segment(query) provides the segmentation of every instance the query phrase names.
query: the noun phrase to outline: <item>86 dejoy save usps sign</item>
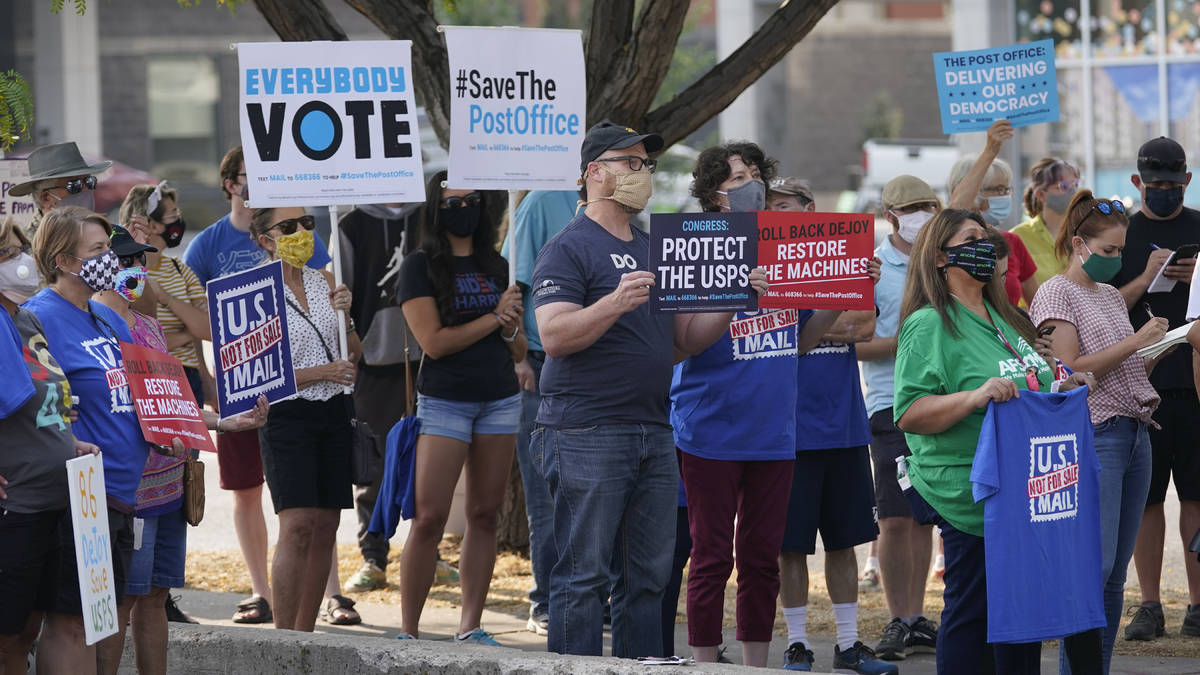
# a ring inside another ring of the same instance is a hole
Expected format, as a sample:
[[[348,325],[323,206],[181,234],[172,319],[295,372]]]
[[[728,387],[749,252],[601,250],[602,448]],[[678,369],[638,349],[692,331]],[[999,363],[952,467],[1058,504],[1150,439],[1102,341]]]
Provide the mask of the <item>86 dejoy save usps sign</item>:
[[[410,41],[320,42],[240,43],[238,49],[240,80],[240,125],[250,201],[255,207],[298,206],[425,201],[418,125],[412,82]]]

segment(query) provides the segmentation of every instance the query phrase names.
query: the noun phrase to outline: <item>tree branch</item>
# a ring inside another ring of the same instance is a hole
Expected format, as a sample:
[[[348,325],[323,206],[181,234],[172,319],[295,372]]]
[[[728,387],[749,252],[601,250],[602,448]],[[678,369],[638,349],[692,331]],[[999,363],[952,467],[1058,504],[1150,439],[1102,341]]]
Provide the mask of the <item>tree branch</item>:
[[[667,146],[681,140],[724,109],[751,84],[786,55],[791,48],[809,33],[819,20],[836,4],[838,0],[791,0],[775,11],[759,29],[728,57],[716,65],[698,80],[660,107],[645,114],[638,128],[644,131],[652,131],[663,136]]]
[[[594,0],[588,29],[584,37],[584,48],[587,92],[598,92],[609,77],[618,56],[625,48],[633,32],[634,0]],[[591,108],[589,105],[588,115],[590,127],[592,120]],[[595,95],[588,99],[599,99]]]
[[[327,40],[346,41],[348,37],[336,21],[322,0],[254,0],[255,6],[280,38],[285,41],[306,41]]]

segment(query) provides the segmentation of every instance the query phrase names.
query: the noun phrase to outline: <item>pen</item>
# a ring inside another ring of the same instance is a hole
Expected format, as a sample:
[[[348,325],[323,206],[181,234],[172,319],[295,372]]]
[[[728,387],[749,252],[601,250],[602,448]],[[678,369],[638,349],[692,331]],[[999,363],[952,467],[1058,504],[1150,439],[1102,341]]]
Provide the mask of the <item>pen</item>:
[[[1152,250],[1159,250],[1160,248],[1159,246],[1153,243],[1149,243],[1149,247],[1150,246]]]
[[[1152,319],[1156,318],[1152,311],[1148,302],[1144,302],[1143,305],[1146,312],[1148,316]]]

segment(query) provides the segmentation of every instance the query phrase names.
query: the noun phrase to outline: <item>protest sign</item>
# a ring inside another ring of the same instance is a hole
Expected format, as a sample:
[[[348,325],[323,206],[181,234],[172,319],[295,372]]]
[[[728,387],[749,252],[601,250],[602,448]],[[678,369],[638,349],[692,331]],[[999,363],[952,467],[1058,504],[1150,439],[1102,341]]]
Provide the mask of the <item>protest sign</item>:
[[[329,205],[356,203],[423,202],[424,182],[412,80],[410,41],[349,41],[341,42],[240,43],[237,48],[240,79],[240,128],[251,204],[256,207]]]
[[[874,307],[873,284],[868,274],[868,264],[873,256],[874,217],[868,214],[801,212],[758,212],[759,243],[758,248],[758,263],[765,269],[770,285],[769,291],[759,302],[763,308],[869,310]]]
[[[281,260],[208,282],[207,290],[220,414],[224,419],[253,408],[259,394],[265,394],[271,403],[288,397],[297,392],[289,344]]]
[[[186,447],[216,452],[181,363],[169,354],[121,341],[121,351],[138,418],[146,441],[169,447],[175,437],[179,437]]]
[[[577,189],[580,149],[586,129],[586,85],[581,32],[576,30],[444,26],[451,79],[451,122],[448,187],[458,189]]]
[[[1053,40],[1040,41],[987,49],[937,53],[933,55],[943,130],[947,134],[985,130],[997,119],[1008,119],[1014,127],[1059,120],[1059,111]]]
[[[651,215],[649,269],[656,277],[656,284],[651,288],[650,311],[674,313],[746,311],[756,309],[758,299],[747,278],[758,259],[756,215],[752,212],[738,213],[709,213],[655,214]],[[624,266],[634,271],[632,256],[626,262],[613,254],[613,261],[619,270]]]
[[[91,645],[117,632],[117,608],[115,596],[113,565],[103,466],[100,456],[88,454],[67,461],[65,465],[68,481],[72,524],[86,645]]]
[[[0,159],[0,222],[10,215],[18,227],[24,231],[32,221],[37,210],[31,194],[21,197],[15,197],[8,195],[9,189],[20,183],[28,181],[28,168],[26,159]]]

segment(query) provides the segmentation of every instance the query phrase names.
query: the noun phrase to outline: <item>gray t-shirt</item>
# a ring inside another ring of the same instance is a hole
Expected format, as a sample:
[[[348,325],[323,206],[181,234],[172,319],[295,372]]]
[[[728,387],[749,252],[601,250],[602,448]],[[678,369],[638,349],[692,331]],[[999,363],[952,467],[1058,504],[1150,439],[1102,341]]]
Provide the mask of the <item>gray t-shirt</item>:
[[[19,307],[13,320],[21,339],[24,359],[32,377],[35,393],[22,407],[8,417],[0,420],[0,436],[3,440],[3,448],[0,452],[0,476],[4,476],[8,483],[5,488],[8,498],[0,501],[0,508],[18,513],[33,513],[66,509],[69,505],[67,478],[64,463],[75,456],[73,435],[68,417],[69,387],[64,373],[49,352],[40,321],[28,310]]]
[[[550,427],[565,428],[601,424],[652,424],[668,426],[669,393],[674,355],[673,316],[668,314],[652,314],[648,302],[620,317],[597,341],[587,348],[561,358],[547,357],[540,380],[541,401],[536,422]],[[532,288],[534,308],[560,301],[588,307],[616,289],[622,274],[648,269],[649,235],[632,226],[633,241],[623,242],[582,213],[544,246],[535,263]]]

